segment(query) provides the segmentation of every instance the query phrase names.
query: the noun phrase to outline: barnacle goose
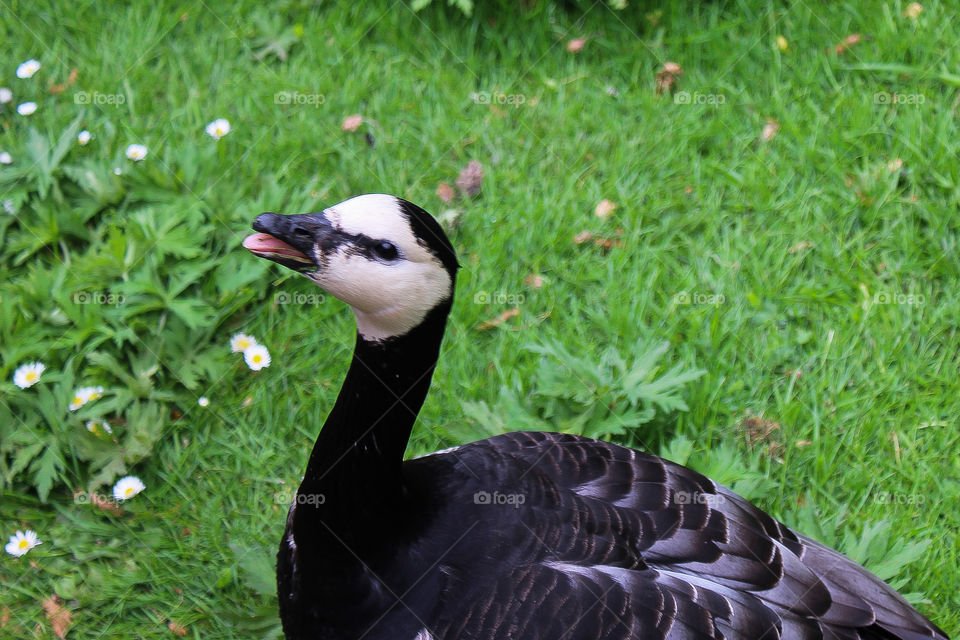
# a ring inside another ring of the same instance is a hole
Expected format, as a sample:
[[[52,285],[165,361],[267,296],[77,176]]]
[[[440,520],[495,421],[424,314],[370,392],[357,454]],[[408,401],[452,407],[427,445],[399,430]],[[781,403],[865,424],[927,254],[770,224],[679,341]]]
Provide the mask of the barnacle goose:
[[[947,637],[889,586],[846,557],[786,527],[739,496],[698,473],[655,456],[605,442],[559,433],[523,432],[505,434],[420,458],[403,460],[409,435],[429,387],[452,302],[458,262],[452,246],[435,219],[416,205],[391,195],[372,194],[356,197],[314,214],[257,216],[244,248],[300,273],[354,309],[358,331],[352,361],[336,401],[316,441],[286,523],[276,562],[280,613],[287,640],[443,640],[748,639],[915,640]]]

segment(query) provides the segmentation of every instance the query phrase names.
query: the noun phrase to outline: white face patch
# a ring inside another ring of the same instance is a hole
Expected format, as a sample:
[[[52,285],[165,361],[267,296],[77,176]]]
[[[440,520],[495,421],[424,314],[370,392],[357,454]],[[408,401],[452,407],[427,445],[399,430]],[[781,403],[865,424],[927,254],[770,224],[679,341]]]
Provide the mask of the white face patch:
[[[348,242],[338,244],[332,251],[315,244],[314,256],[320,268],[307,276],[331,294],[350,305],[355,311],[359,333],[367,340],[378,341],[406,333],[420,323],[431,309],[450,296],[452,283],[450,276],[439,259],[417,241],[405,214],[394,196],[379,194],[369,194],[355,197],[326,209],[323,213],[334,228],[347,235],[362,235],[374,240],[389,242],[396,247],[398,254],[395,260],[382,260],[357,250]]]

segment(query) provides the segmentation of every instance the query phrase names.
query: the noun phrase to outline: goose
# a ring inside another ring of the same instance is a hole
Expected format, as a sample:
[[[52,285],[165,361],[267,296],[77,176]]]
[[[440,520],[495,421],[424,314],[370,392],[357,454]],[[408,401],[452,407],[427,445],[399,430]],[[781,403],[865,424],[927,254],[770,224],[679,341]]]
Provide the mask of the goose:
[[[303,275],[354,310],[357,331],[353,356],[339,393],[316,440],[288,514],[277,557],[277,581],[281,624],[287,640],[494,640],[747,639],[915,640],[948,637],[892,588],[843,555],[791,529],[725,487],[692,470],[638,450],[564,433],[532,432],[508,433],[405,461],[407,441],[431,383],[453,297],[458,264],[453,246],[436,220],[422,208],[393,195],[367,193],[315,213],[288,215],[267,212],[255,218],[244,248]]]

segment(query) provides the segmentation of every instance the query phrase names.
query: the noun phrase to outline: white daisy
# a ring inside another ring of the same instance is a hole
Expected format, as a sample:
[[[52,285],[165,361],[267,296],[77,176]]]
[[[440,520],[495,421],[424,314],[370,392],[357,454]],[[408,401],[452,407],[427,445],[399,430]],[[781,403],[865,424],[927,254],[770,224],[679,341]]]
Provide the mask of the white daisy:
[[[200,407],[205,407],[209,406],[210,402],[208,398],[204,396],[199,398],[197,402]]]
[[[101,432],[108,435],[112,434],[112,428],[106,420],[101,419],[97,420],[86,421],[85,426],[88,431],[95,435],[100,435]]]
[[[252,336],[242,333],[238,333],[231,337],[230,343],[231,347],[231,351],[235,353],[239,352],[243,352],[250,347],[256,345],[257,343],[256,339]]]
[[[8,539],[10,540],[5,547],[5,551],[9,554],[18,557],[25,555],[31,549],[42,543],[38,538],[37,534],[34,530],[18,531]]]
[[[147,147],[141,144],[130,144],[126,150],[126,157],[131,160],[136,161],[140,161],[144,159],[148,152]]]
[[[22,365],[15,370],[13,378],[14,384],[19,388],[24,389],[34,385],[39,381],[41,375],[45,369],[45,364],[38,362],[34,362]]]
[[[137,476],[127,476],[120,479],[113,487],[113,496],[118,501],[127,500],[137,495],[145,489],[144,483]]]
[[[257,371],[270,365],[271,359],[269,352],[265,346],[258,344],[253,344],[244,351],[244,358],[246,363],[251,370]]]
[[[216,140],[218,140],[229,133],[231,129],[229,121],[225,119],[221,118],[211,122],[206,126],[205,131],[207,134]]]
[[[41,64],[37,60],[31,59],[19,65],[16,71],[17,78],[23,79],[30,78],[41,68]]]
[[[11,154],[7,152],[0,152],[0,164],[8,165],[12,163],[13,161]]]
[[[76,389],[69,405],[69,410],[74,411],[80,408],[89,402],[93,401],[102,397],[104,389],[101,385],[96,387],[83,387]]]
[[[0,104],[5,104],[11,102],[13,98],[12,92],[9,88],[5,87],[0,87]]]
[[[92,134],[87,130],[83,130],[78,133],[77,140],[80,145],[86,145],[92,138]]]
[[[119,167],[114,167],[113,170],[114,175],[116,175],[118,176],[122,174],[122,169]]]
[[[17,111],[21,116],[27,116],[31,115],[36,112],[37,108],[37,104],[34,102],[26,102],[19,105],[18,104]]]

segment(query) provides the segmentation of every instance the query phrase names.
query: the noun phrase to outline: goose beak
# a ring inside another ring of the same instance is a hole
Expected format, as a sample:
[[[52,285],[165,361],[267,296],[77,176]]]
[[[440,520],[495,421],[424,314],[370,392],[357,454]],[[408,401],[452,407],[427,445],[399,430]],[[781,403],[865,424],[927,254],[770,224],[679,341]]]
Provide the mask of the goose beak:
[[[258,232],[245,238],[242,245],[256,256],[265,258],[298,272],[313,270],[317,267],[315,260],[308,256],[314,253],[314,246],[321,241],[318,235],[330,227],[329,222],[320,214],[284,215],[268,212],[257,216],[252,225],[253,229]]]

